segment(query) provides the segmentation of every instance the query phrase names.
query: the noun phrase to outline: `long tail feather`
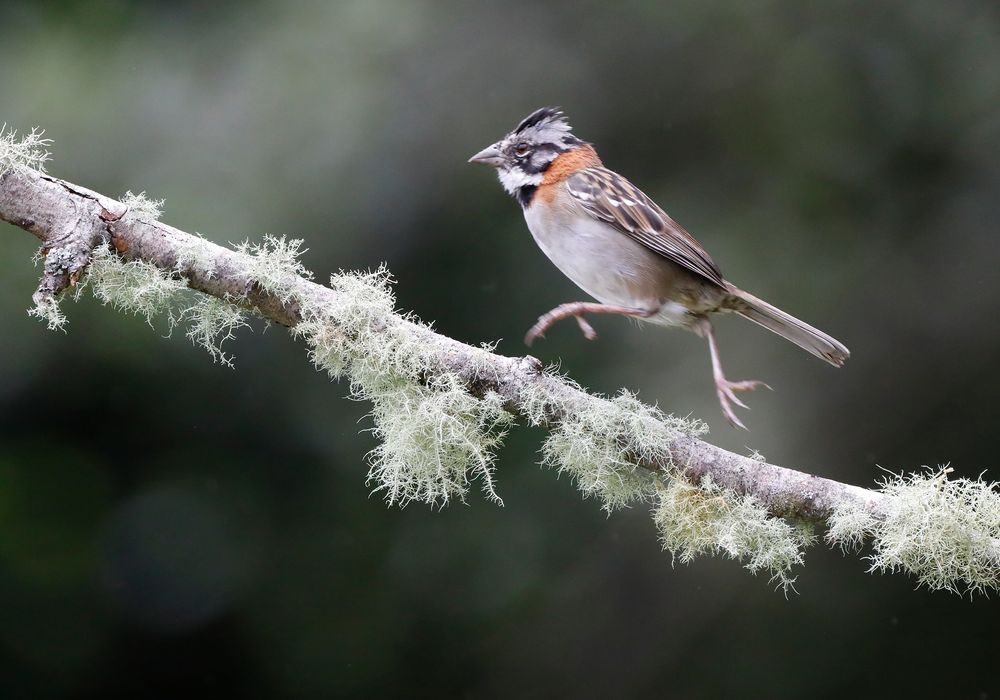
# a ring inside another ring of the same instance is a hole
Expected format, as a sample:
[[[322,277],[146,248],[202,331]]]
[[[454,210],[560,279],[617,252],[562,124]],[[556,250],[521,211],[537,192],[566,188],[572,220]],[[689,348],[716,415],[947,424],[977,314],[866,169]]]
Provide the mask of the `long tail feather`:
[[[730,299],[726,306],[746,318],[771,331],[835,366],[842,366],[850,354],[849,350],[841,343],[823,332],[788,314],[760,299],[744,291],[734,288]]]

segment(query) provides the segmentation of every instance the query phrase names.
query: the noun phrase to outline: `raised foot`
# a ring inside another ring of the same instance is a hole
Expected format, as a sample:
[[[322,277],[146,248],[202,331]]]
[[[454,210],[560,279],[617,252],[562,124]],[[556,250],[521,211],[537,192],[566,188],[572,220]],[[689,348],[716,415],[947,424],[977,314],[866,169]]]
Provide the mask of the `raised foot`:
[[[544,337],[544,333],[559,319],[551,319],[547,315],[539,318],[538,322],[529,329],[524,339],[525,345],[530,346],[538,337]],[[596,332],[590,324],[581,316],[574,316],[584,336],[588,340],[594,340],[598,337]]]
[[[739,429],[748,430],[735,414],[732,403],[749,411],[749,407],[736,396],[737,392],[751,391],[761,387],[771,390],[769,385],[759,380],[730,381],[719,377],[716,381],[716,390],[722,411],[729,423]]]
[[[545,332],[559,320],[572,316],[576,321],[584,336],[588,340],[594,340],[598,337],[596,332],[582,314],[569,312],[569,308],[577,306],[577,304],[567,304],[556,308],[540,317],[536,323],[529,330],[524,339],[525,344],[529,346],[539,337],[544,337]]]
[[[586,339],[593,340],[597,338],[597,334],[589,323],[584,318],[584,314],[604,314],[621,315],[630,317],[647,318],[656,313],[655,309],[642,309],[588,302],[571,302],[556,307],[539,318],[535,325],[530,328],[523,341],[529,346],[539,337],[543,337],[548,328],[560,320],[571,317],[575,318]]]

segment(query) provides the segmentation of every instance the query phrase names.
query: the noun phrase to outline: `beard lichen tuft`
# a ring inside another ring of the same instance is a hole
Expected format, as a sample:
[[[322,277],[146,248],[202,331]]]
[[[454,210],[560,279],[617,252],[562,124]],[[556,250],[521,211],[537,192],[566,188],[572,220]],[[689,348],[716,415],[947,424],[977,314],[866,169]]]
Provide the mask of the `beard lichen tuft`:
[[[236,329],[248,326],[246,311],[235,304],[235,302],[205,295],[199,295],[194,302],[185,308],[180,318],[187,323],[186,335],[193,344],[204,349],[212,356],[213,360],[229,367],[233,367],[233,357],[223,351],[222,346],[226,341],[234,338]]]
[[[241,298],[220,299],[200,294],[192,297],[182,273],[196,266],[212,277],[214,264],[208,253],[208,244],[201,237],[193,237],[180,248],[174,270],[166,271],[141,260],[125,261],[105,246],[95,250],[83,283],[77,288],[77,297],[86,285],[98,300],[120,311],[128,312],[144,317],[150,326],[159,315],[166,318],[168,336],[179,323],[187,324],[186,336],[197,346],[204,348],[216,361],[231,367],[234,359],[221,348],[224,342],[233,338],[236,330],[247,326],[248,311],[239,306]],[[244,243],[239,249],[251,259],[249,266],[252,279],[263,289],[289,301],[299,278],[311,276],[299,261],[301,241],[266,235],[260,244]],[[158,220],[164,201],[148,199],[145,194],[128,192],[121,200],[128,208],[124,219]]]
[[[154,265],[140,260],[125,261],[104,245],[94,250],[83,284],[77,287],[77,297],[86,286],[100,302],[117,310],[143,317],[152,328],[154,319],[162,314],[167,320],[169,336],[181,315],[180,304],[187,286],[185,281],[175,278]]]
[[[123,218],[125,221],[134,220],[140,220],[148,222],[157,222],[162,214],[165,199],[155,200],[148,198],[144,190],[136,194],[129,190],[120,200],[127,208]]]
[[[1,124],[0,129],[0,175],[23,169],[35,169],[41,172],[45,173],[45,163],[49,160],[50,154],[48,150],[52,143],[50,139],[44,138],[44,130],[36,127],[23,136],[18,137],[16,130],[8,130],[6,124]]]
[[[705,432],[705,424],[665,415],[657,408],[641,402],[630,392],[623,390],[620,394],[610,399],[595,396],[583,405],[577,406],[552,430],[542,446],[542,464],[556,469],[559,474],[568,474],[585,497],[594,496],[600,500],[604,509],[609,512],[634,502],[647,500],[657,491],[652,473],[636,464],[668,459],[670,443],[681,435],[697,435]]]
[[[48,330],[52,331],[59,330],[65,331],[65,326],[68,320],[65,314],[60,307],[59,300],[51,297],[47,297],[38,301],[33,307],[29,308],[27,312],[29,316],[37,318],[45,322]]]
[[[381,492],[389,505],[397,504],[402,507],[413,500],[441,507],[456,498],[464,503],[471,479],[479,479],[486,498],[502,505],[502,501],[496,492],[493,476],[494,452],[501,443],[512,420],[503,408],[503,401],[497,394],[489,393],[482,399],[470,395],[456,376],[442,375],[430,380],[424,385],[401,379],[396,386],[384,385],[380,391],[365,396],[372,402],[373,432],[381,442],[369,454],[370,469],[367,483],[374,486],[373,492]]]
[[[663,547],[677,561],[686,564],[698,556],[723,554],[742,563],[750,572],[769,571],[772,579],[786,591],[793,588],[795,578],[791,576],[792,567],[803,564],[803,548],[813,542],[812,528],[805,524],[793,524],[773,516],[751,495],[738,493],[722,487],[706,477],[698,487],[679,478],[659,486],[653,516]]]
[[[308,343],[313,364],[333,377],[348,379],[352,398],[372,402],[373,432],[380,442],[370,453],[368,483],[391,504],[404,506],[413,500],[440,507],[453,499],[464,501],[471,481],[478,478],[487,497],[500,504],[493,478],[494,455],[513,419],[504,409],[502,397],[489,391],[482,399],[471,394],[457,375],[432,371],[433,348],[417,336],[422,323],[396,313],[389,272],[383,267],[371,272],[343,272],[332,277],[329,285],[336,294],[324,296],[321,301],[299,298],[302,320],[292,331]]]
[[[858,506],[850,504],[838,508],[831,518],[827,540],[836,544],[857,546],[865,538],[871,537],[870,572],[906,572],[916,577],[918,585],[934,590],[946,590],[959,594],[994,591],[1000,588],[1000,494],[995,483],[964,478],[948,479],[948,468],[929,469],[921,473],[893,475],[882,481],[883,500],[876,515],[861,511]]]
[[[827,522],[828,528],[824,538],[829,545],[839,547],[843,553],[857,553],[862,547],[866,539],[872,535],[875,529],[877,521],[874,515],[864,503],[857,501],[848,501],[837,505]]]
[[[392,277],[383,266],[374,271],[362,272],[342,272],[331,277],[330,286],[335,294],[326,296],[319,302],[308,299],[300,300],[302,321],[292,330],[293,334],[304,339],[310,347],[310,358],[316,366],[337,379],[349,374],[349,379],[363,387],[378,384],[383,377],[390,382],[400,376],[415,380],[426,364],[422,347],[400,324],[405,320],[395,312],[395,299],[391,291]]]
[[[312,280],[312,273],[306,269],[299,258],[306,251],[302,249],[303,240],[267,234],[259,244],[246,241],[236,246],[237,251],[248,256],[247,267],[248,276],[264,291],[274,295],[283,303],[288,303],[295,298],[300,279]]]
[[[92,253],[81,284],[77,284],[73,299],[77,300],[88,281],[93,285],[94,293],[103,303],[111,305],[118,310],[129,311],[145,317],[148,323],[152,324],[152,317],[159,313],[158,304],[165,301],[168,307],[173,298],[170,294],[175,282],[153,265],[137,261],[133,266],[122,269],[119,265],[128,265],[111,253],[107,246],[98,246]],[[122,220],[127,222],[133,219],[156,221],[162,212],[163,200],[150,200],[143,191],[137,194],[129,191],[120,200],[127,208]],[[60,306],[59,299],[50,296],[38,301],[28,314],[46,321],[49,330],[63,330],[68,319]],[[39,138],[42,132],[33,131],[15,150],[23,151],[15,159],[25,165],[30,165],[31,157],[45,159],[49,155],[38,153],[30,157],[23,153],[49,141]],[[0,127],[0,172],[4,171],[4,161],[14,158],[8,151],[6,159],[4,153],[9,145]],[[175,321],[168,309],[171,330]],[[41,252],[36,257],[36,262],[45,259]],[[47,255],[54,255],[56,251],[50,251]]]
[[[107,247],[98,247],[94,252],[86,274],[76,291],[76,298],[88,287],[100,302],[118,310],[141,316],[152,327],[156,318],[166,318],[166,335],[170,335],[179,323],[187,326],[185,334],[195,345],[204,349],[217,361],[232,368],[233,357],[222,350],[223,343],[233,338],[236,330],[247,326],[247,312],[230,299],[225,300],[192,292],[185,281],[172,273],[140,260],[125,261]]]

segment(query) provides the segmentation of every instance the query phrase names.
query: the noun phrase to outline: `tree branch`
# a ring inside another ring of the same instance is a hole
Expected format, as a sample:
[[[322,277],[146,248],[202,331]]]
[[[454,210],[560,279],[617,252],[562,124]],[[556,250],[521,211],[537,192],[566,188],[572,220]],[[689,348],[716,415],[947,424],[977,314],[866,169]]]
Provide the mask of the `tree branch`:
[[[293,329],[303,321],[303,307],[318,308],[337,303],[338,291],[298,275],[288,281],[281,295],[259,284],[253,256],[214,244],[162,223],[130,215],[126,204],[23,166],[0,175],[0,218],[37,236],[47,254],[43,277],[35,298],[43,304],[76,283],[94,248],[110,244],[124,261],[141,260],[184,280],[191,288],[223,300],[251,307],[266,319]],[[634,454],[628,457],[636,467],[669,477],[682,476],[697,487],[709,476],[714,485],[751,497],[775,516],[823,524],[839,511],[860,514],[867,524],[883,522],[892,513],[886,494],[774,465],[727,451],[688,434],[670,433],[663,452],[654,454]],[[589,394],[570,381],[543,370],[541,363],[533,357],[505,357],[443,336],[418,323],[400,317],[398,329],[424,348],[429,359],[425,380],[432,380],[437,373],[457,376],[472,395],[481,397],[492,392],[502,397],[505,410],[539,424],[554,428],[590,410],[610,407],[613,400]],[[652,415],[641,418],[650,432],[662,431],[665,426]],[[623,449],[628,452],[629,435],[618,435]],[[1000,548],[994,538],[991,545],[994,564]],[[186,255],[195,246],[200,247],[198,256]]]
[[[0,218],[36,235],[49,251],[40,290],[54,295],[74,283],[94,247],[108,240],[125,260],[140,259],[167,271],[178,270],[191,288],[222,299],[243,298],[267,320],[292,328],[301,320],[297,301],[286,302],[256,286],[249,257],[161,223],[126,218],[127,208],[120,202],[37,171],[23,169],[0,176]],[[882,496],[877,492],[765,463],[718,448],[695,437],[676,437],[665,460],[642,463],[638,466],[657,471],[678,469],[694,483],[709,475],[718,485],[753,495],[775,515],[817,521],[827,520],[836,505],[850,501],[874,508]],[[440,369],[459,375],[476,395],[490,390],[502,395],[512,413],[523,413],[523,405],[540,395],[550,397],[541,407],[545,425],[557,424],[576,408],[600,400],[558,377],[542,372],[542,365],[535,357],[512,358],[489,353],[434,332],[411,322],[408,328],[418,342],[435,348]],[[293,297],[331,297],[336,291],[300,277]],[[195,265],[177,265],[191,245],[207,246],[210,255]]]

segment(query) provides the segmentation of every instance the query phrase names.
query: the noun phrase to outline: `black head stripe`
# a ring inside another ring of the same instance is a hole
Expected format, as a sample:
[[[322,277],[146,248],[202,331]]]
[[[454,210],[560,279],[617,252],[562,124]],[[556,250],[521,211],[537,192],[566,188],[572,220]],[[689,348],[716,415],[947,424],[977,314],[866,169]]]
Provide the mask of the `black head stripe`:
[[[513,133],[520,133],[526,129],[533,127],[546,120],[564,119],[565,118],[561,110],[555,107],[545,107],[537,110],[524,119],[517,127]]]

